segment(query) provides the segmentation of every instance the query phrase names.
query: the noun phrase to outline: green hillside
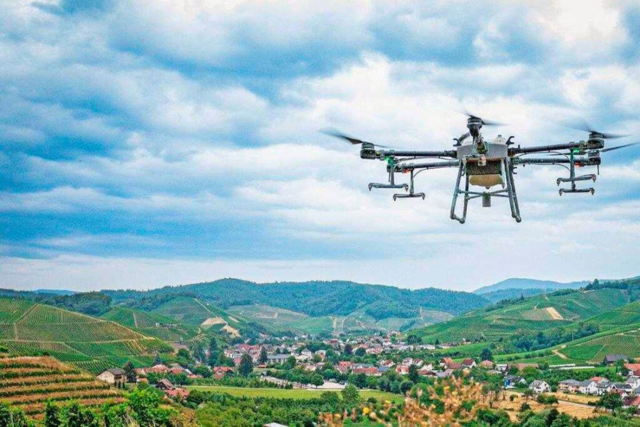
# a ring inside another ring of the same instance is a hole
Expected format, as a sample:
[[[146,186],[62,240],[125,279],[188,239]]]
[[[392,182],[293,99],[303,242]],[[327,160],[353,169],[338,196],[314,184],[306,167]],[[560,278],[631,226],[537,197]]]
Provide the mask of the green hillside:
[[[115,322],[97,318],[29,301],[0,298],[0,343],[13,353],[24,355],[49,354],[64,362],[70,362],[81,368],[94,372],[100,371],[108,367],[121,366],[128,360],[139,365],[150,364],[156,351],[167,352],[173,350],[166,343],[133,330]]]
[[[198,327],[183,323],[178,322],[171,318],[160,314],[147,312],[121,307],[115,307],[100,317],[101,318],[115,322],[147,336],[158,338],[165,341],[174,342],[180,342],[189,340],[198,335],[199,331]]]
[[[363,311],[377,320],[393,317],[409,318],[418,316],[421,309],[446,312],[455,315],[487,305],[488,301],[481,296],[470,293],[444,290],[431,288],[415,290],[402,289],[389,286],[362,284],[341,281],[325,282],[317,281],[298,283],[277,283],[261,284],[235,279],[225,279],[212,282],[164,288],[147,291],[105,291],[117,302],[130,303],[141,299],[158,297],[164,295],[188,294],[194,296],[200,300],[210,302],[223,309],[233,306],[240,306],[256,304],[281,308],[306,314],[313,317],[328,316],[347,316],[357,311]]]
[[[185,324],[199,327],[205,330],[214,331],[227,334],[231,336],[239,336],[249,331],[256,329],[242,318],[230,315],[212,304],[205,302],[193,297],[184,296],[168,297],[162,304],[151,310],[152,313],[161,315],[166,317]]]
[[[520,331],[529,332],[543,331],[547,329],[570,325],[575,322],[587,319],[623,306],[629,302],[629,293],[622,289],[600,289],[592,290],[560,291],[552,294],[536,296],[521,300],[507,302],[471,312],[450,321],[411,331],[417,335],[423,337],[424,341],[429,342],[437,340],[444,342],[458,342],[464,339],[469,340],[485,339],[489,341],[495,341],[501,338],[511,337]]]

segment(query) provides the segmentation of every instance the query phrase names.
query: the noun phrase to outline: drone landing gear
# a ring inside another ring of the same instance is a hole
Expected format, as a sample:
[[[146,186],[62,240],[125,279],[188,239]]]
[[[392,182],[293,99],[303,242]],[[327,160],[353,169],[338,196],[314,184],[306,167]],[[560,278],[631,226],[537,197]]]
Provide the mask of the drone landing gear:
[[[406,184],[397,184],[399,185],[391,184],[370,183],[368,186],[370,192],[373,188],[380,189],[403,189],[408,192],[409,186]]]
[[[457,221],[463,225],[466,221],[469,200],[478,198],[482,198],[483,203],[483,207],[491,207],[491,197],[504,197],[509,199],[512,216],[519,224],[522,220],[520,214],[518,200],[513,175],[514,168],[510,162],[509,158],[505,158],[503,163],[506,177],[506,189],[488,192],[477,192],[469,191],[469,177],[465,170],[465,163],[461,162],[458,172],[450,214],[450,218]],[[464,195],[463,208],[463,213],[461,218],[456,213],[457,199],[460,194]],[[465,190],[460,190],[460,182],[463,175],[465,176]]]
[[[565,193],[591,193],[591,195],[595,195],[595,189],[593,188],[578,189],[574,187],[570,188],[572,189],[560,189],[559,191],[559,195],[561,196]]]
[[[375,183],[370,183],[368,186],[370,192],[373,188],[380,189],[403,189],[408,192],[410,186],[406,184],[395,184],[395,176],[394,171],[392,166],[389,171],[389,184]]]
[[[575,152],[571,151],[570,156],[570,164],[569,168],[570,174],[569,178],[559,178],[555,181],[559,187],[561,183],[571,183],[571,189],[559,189],[559,195],[561,196],[565,193],[591,193],[591,195],[595,195],[595,189],[593,188],[578,189],[576,186],[576,182],[592,180],[590,181],[596,182],[597,176],[594,174],[589,174],[578,176],[575,175],[575,170],[574,153]]]
[[[393,199],[395,201],[399,198],[415,198],[422,197],[423,200],[425,200],[425,193],[415,193],[414,190],[414,172],[413,168],[410,172],[410,179],[409,194],[394,194]]]

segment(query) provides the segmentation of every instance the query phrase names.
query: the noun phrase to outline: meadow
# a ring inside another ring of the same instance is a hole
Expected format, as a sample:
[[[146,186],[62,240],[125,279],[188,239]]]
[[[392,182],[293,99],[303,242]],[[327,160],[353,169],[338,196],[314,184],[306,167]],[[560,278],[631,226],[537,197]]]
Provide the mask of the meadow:
[[[263,397],[293,399],[309,399],[318,398],[322,392],[328,390],[296,389],[260,388],[226,387],[228,386],[187,386],[188,389],[212,392],[225,393],[238,397]],[[375,390],[361,390],[360,395],[363,399],[367,399],[373,397],[379,400],[386,400],[401,403],[405,398],[401,395]]]

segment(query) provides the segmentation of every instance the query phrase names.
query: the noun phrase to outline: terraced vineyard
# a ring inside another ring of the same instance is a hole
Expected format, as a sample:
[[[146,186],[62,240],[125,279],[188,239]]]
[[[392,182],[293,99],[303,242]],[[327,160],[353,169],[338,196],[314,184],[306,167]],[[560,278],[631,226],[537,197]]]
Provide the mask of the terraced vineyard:
[[[70,362],[95,374],[108,367],[120,367],[129,360],[138,366],[151,364],[156,352],[169,352],[173,349],[161,340],[149,337],[115,322],[99,319],[49,306],[21,300],[0,299],[0,343],[9,349],[14,354],[33,356],[48,354],[64,362]]]
[[[108,402],[118,403],[124,400],[120,392],[111,388],[106,384],[95,380],[93,376],[83,373],[80,369],[68,366],[50,357],[25,357],[4,355],[0,357],[0,401],[22,409],[29,415],[37,418],[42,416],[46,400],[61,401],[75,400],[84,406],[100,406]]]
[[[192,297],[181,297],[171,299],[154,310],[152,313],[161,315],[189,325],[198,326],[204,329],[209,329],[222,332],[234,336],[240,336],[242,330],[248,327],[247,323],[242,319],[230,315],[221,309]]]
[[[533,297],[509,305],[476,310],[452,320],[413,331],[429,342],[437,339],[444,342],[483,339],[494,341],[517,334],[521,330],[531,332],[562,326],[567,326],[573,323],[606,313],[626,305],[629,301],[628,295],[624,290],[616,289],[601,289],[592,291],[561,292]]]
[[[122,307],[115,307],[100,317],[106,320],[110,320],[147,336],[155,337],[165,341],[176,342],[186,341],[191,339],[199,333],[198,327],[178,322],[172,318],[155,313],[151,313]]]

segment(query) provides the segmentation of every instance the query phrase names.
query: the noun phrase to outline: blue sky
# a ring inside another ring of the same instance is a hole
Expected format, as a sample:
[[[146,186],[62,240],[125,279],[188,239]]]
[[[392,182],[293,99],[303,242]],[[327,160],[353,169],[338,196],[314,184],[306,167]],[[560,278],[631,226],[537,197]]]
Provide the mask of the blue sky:
[[[636,274],[640,225],[640,147],[607,154],[594,196],[558,196],[555,180],[564,170],[526,167],[517,174],[524,223],[512,222],[506,204],[496,200],[491,210],[473,204],[464,227],[447,218],[455,176],[454,170],[426,172],[417,180],[418,190],[428,193],[426,201],[392,201],[390,193],[366,191],[368,182],[384,180],[384,164],[359,160],[357,150],[316,132],[329,125],[367,139],[414,149],[448,149],[465,128],[465,118],[456,112],[464,108],[509,125],[485,131],[485,136],[514,135],[521,145],[564,142],[585,136],[557,125],[564,120],[581,116],[605,131],[640,134],[640,8],[635,1],[465,1],[381,2],[360,0],[335,2],[162,0],[153,2],[129,0],[20,0],[0,5],[0,286],[25,289],[42,288],[94,289],[119,287],[142,288],[202,281],[232,276],[259,281],[325,279],[345,279],[415,288],[430,286],[469,290],[510,277],[568,280],[629,277]]]

